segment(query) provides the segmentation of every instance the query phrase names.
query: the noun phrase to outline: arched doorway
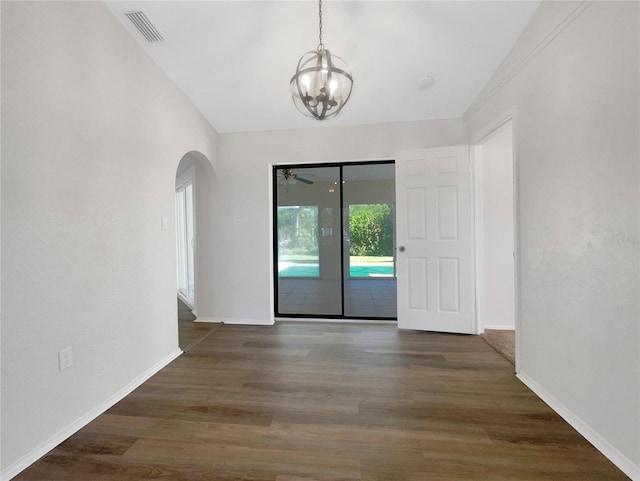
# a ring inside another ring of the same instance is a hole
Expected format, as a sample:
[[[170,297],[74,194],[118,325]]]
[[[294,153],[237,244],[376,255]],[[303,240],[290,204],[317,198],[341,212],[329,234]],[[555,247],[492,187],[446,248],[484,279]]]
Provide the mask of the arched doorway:
[[[176,169],[175,186],[176,268],[176,285],[179,346],[185,353],[213,331],[218,325],[209,323],[212,317],[213,296],[211,291],[212,275],[206,268],[211,265],[213,250],[213,221],[212,216],[214,171],[208,159],[199,152],[191,151],[182,157]]]

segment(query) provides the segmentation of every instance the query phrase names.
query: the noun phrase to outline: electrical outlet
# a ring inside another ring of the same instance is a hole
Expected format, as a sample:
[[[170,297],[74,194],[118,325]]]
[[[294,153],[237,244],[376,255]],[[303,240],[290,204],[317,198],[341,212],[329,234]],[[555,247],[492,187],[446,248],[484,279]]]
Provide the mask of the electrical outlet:
[[[58,352],[59,370],[62,371],[72,366],[73,364],[73,354],[72,347],[70,346],[63,350]]]
[[[236,218],[235,221],[235,228],[238,229],[247,229],[248,227],[248,220],[245,218]]]

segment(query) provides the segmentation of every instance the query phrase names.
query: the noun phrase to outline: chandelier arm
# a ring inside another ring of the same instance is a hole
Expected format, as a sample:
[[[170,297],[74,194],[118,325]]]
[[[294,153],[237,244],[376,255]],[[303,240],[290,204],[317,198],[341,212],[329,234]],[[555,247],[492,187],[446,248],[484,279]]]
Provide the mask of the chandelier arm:
[[[322,102],[322,109],[321,113],[318,118],[321,120],[322,120],[326,117],[328,102],[324,101],[326,102]]]

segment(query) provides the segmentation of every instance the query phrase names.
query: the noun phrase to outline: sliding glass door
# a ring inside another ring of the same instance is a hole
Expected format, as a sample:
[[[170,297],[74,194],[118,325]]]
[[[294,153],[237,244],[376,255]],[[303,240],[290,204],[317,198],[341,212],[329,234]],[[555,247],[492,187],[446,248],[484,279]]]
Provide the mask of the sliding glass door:
[[[194,216],[193,193],[193,177],[188,177],[181,180],[176,187],[176,243],[177,253],[176,257],[177,263],[178,296],[190,307],[194,307],[195,285],[194,238]]]
[[[275,172],[276,226],[275,233],[277,268],[278,313],[284,315],[302,315],[333,316],[342,315],[341,294],[341,277],[340,192],[338,186],[340,179],[340,167],[318,167],[309,169],[278,168]]]
[[[395,192],[394,163],[386,161],[351,164],[295,165],[274,167],[273,177],[274,201],[275,315],[281,317],[300,317],[396,319],[395,298],[394,217]]]
[[[344,259],[344,312],[346,316],[372,318],[396,318],[395,234],[395,166],[391,162],[381,164],[349,165],[343,166],[343,203],[344,223],[349,236],[345,238]]]

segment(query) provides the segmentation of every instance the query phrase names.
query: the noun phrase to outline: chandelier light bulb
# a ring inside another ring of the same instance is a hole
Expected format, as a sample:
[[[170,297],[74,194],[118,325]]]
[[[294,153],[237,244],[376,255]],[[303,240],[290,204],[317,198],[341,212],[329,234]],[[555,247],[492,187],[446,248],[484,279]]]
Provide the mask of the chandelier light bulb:
[[[304,75],[303,77],[302,75],[301,81],[304,87],[305,87],[305,91],[307,91],[309,90],[311,81],[308,75]]]

